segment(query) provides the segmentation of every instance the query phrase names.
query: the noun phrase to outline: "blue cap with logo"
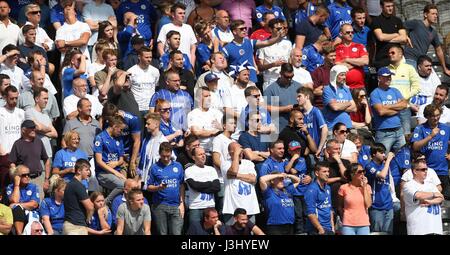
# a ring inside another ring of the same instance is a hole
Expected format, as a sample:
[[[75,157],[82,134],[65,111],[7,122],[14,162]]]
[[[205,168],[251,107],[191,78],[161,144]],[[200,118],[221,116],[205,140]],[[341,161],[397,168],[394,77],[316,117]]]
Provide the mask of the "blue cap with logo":
[[[204,77],[204,81],[207,83],[219,80],[220,78],[215,74],[211,72],[209,73]]]
[[[383,76],[385,77],[390,76],[395,74],[393,73],[392,73],[388,67],[382,67],[378,70],[377,75],[379,76]]]

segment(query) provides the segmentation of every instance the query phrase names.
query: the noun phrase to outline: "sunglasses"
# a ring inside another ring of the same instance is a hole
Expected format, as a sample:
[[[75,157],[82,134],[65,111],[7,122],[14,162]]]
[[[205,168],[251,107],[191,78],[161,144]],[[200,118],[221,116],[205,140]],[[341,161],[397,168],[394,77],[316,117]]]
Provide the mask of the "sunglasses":
[[[30,173],[25,173],[23,174],[20,175],[21,178],[30,177]]]
[[[419,168],[415,170],[419,171],[424,172],[428,170],[428,168]]]
[[[260,98],[260,97],[259,93],[258,95],[250,95],[255,98]]]
[[[41,14],[41,13],[40,9],[39,11],[34,11],[28,12],[33,15],[40,14]]]
[[[162,108],[158,111],[163,112],[167,112],[171,111],[171,108]]]
[[[354,34],[354,31],[345,31],[344,34],[348,35],[353,34]]]
[[[366,171],[364,170],[359,170],[355,173],[358,174],[365,174]]]
[[[275,30],[279,31],[284,29],[284,27],[277,27],[279,28],[275,28]]]
[[[346,130],[339,130],[338,133],[341,134],[346,134],[350,131]]]
[[[249,29],[246,27],[241,27],[236,29],[238,29],[238,30],[242,31],[246,31]]]

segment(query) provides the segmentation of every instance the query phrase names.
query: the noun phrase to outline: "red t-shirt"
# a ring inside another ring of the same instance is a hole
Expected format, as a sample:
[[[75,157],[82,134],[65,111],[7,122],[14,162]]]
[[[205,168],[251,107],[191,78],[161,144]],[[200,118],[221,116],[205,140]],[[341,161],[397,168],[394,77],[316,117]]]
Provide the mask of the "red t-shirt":
[[[357,43],[352,42],[347,46],[342,43],[336,46],[336,63],[342,62],[345,58],[359,58],[368,55],[368,53],[364,45]],[[346,76],[346,83],[351,89],[360,88],[364,88],[365,86],[364,71],[362,67],[357,67],[350,69]]]
[[[271,37],[271,33],[266,31],[266,30],[262,28],[255,31],[250,35],[250,39],[261,40],[266,40],[270,38]]]

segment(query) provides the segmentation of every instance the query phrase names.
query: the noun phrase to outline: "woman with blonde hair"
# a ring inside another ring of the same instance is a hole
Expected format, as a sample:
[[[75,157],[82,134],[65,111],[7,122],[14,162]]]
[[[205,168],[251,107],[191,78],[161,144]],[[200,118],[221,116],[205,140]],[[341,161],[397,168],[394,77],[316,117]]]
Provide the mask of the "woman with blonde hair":
[[[34,218],[35,212],[39,205],[40,200],[39,191],[39,187],[35,184],[31,182],[30,174],[30,170],[27,166],[23,165],[19,165],[16,167],[11,169],[10,172],[12,183],[7,186],[6,193],[8,197],[13,214],[13,223],[16,236],[17,235],[22,235],[25,226],[28,222],[30,218]]]
[[[64,193],[66,186],[66,181],[62,178],[54,174],[50,179],[50,183],[51,197],[46,198],[41,202],[40,207],[40,214],[43,225],[48,235],[62,235],[64,219],[65,214],[64,205],[63,198],[64,200]]]
[[[71,181],[75,173],[74,167],[77,160],[81,158],[88,159],[87,153],[78,148],[80,144],[80,138],[79,133],[73,130],[70,130],[64,134],[63,139],[63,144],[66,146],[57,152],[56,153],[53,162],[52,174],[57,174],[64,179],[67,183]]]

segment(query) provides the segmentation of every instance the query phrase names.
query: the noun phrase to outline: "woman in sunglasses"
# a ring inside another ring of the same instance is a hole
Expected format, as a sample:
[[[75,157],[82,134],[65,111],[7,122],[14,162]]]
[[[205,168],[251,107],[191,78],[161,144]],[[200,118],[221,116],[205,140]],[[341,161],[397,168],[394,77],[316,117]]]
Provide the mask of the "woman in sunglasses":
[[[348,160],[352,163],[357,163],[358,155],[358,151],[355,144],[351,141],[347,139],[347,134],[348,136],[349,131],[346,126],[346,125],[341,122],[338,122],[333,128],[333,132],[334,138],[338,141],[341,146],[340,154],[340,158]]]
[[[13,213],[14,230],[16,235],[22,235],[25,226],[29,220],[30,213],[38,208],[40,202],[39,189],[36,184],[31,183],[30,170],[27,166],[23,165],[18,165],[12,172],[11,176],[13,184],[8,185],[6,194],[7,194]]]
[[[367,179],[365,176],[365,169],[359,164],[352,164],[352,167],[344,173],[345,178],[350,182],[341,186],[338,192],[338,212],[343,224],[341,231],[342,235],[370,235],[370,224],[368,210],[372,203],[371,195],[372,191]]]
[[[357,109],[356,112],[350,112],[350,116],[352,123],[352,127],[357,130],[358,134],[362,135],[365,139],[369,139],[373,140],[373,134],[369,130],[369,126],[372,121],[371,113],[367,98],[367,92],[361,88],[356,88],[358,89],[353,89],[351,93]]]

